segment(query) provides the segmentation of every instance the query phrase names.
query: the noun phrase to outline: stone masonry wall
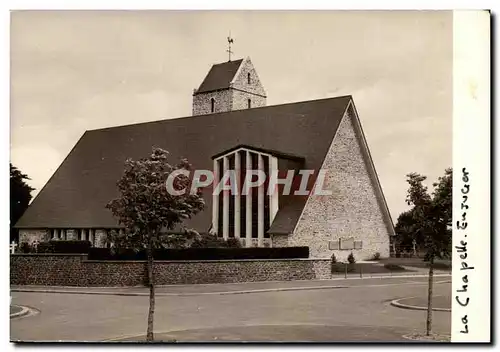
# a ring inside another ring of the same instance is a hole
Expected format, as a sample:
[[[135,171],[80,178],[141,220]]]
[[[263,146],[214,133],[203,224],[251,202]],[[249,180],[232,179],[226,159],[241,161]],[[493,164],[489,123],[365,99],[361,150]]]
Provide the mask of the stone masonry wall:
[[[253,65],[250,59],[246,58],[242,63],[232,83],[232,88],[245,91],[246,92],[252,93],[255,95],[266,96],[266,93],[261,82]],[[250,72],[250,85],[248,82],[248,75]]]
[[[95,230],[95,235],[94,246],[97,247],[105,247],[106,244],[107,234],[105,230],[96,229],[98,230]]]
[[[31,244],[36,241],[41,242],[52,240],[50,230],[44,229],[20,229],[19,234],[19,244],[25,242]],[[106,231],[102,229],[95,229],[95,234],[94,247],[105,247],[106,243]],[[78,229],[65,229],[66,233],[65,240],[79,240],[78,233]]]
[[[288,235],[280,234],[272,234],[271,237],[272,243],[272,247],[288,247]]]
[[[266,93],[254,67],[250,59],[246,58],[242,63],[231,85],[232,101],[232,110],[248,109],[248,99],[251,99],[251,108],[261,107],[266,106]],[[250,74],[250,83],[248,83],[248,74]]]
[[[288,238],[288,246],[310,246],[310,256],[314,258],[330,258],[333,252],[338,260],[345,261],[351,250],[334,250],[329,250],[329,241],[352,237],[357,241],[362,241],[362,249],[352,250],[357,261],[370,259],[377,251],[383,257],[389,257],[389,235],[377,197],[355,133],[351,116],[347,113],[343,118],[336,135],[324,161],[323,167],[326,171],[325,183],[323,189],[332,190],[332,195],[325,196],[319,195],[311,195],[298,222],[295,232]]]
[[[232,93],[228,90],[222,90],[218,91],[203,93],[193,96],[193,116],[198,115],[211,114],[211,99],[214,98],[215,100],[215,109],[214,113],[222,112],[226,112],[232,110]]]
[[[255,95],[240,91],[232,89],[232,110],[239,110],[248,109],[248,99],[252,100],[251,101],[251,108],[254,108],[266,106],[266,98],[261,96]]]
[[[25,242],[30,244],[30,245],[34,243],[36,241],[41,242],[50,240],[50,235],[47,229],[20,229],[19,232],[19,244]]]
[[[66,236],[67,240],[79,240],[78,235],[78,234],[77,230],[73,229],[68,229],[66,232]]]
[[[22,254],[15,254],[10,256],[10,276],[12,285],[86,286],[104,287],[119,286],[134,286],[145,285],[147,274],[145,261],[86,261],[86,255]],[[210,261],[155,261],[156,285],[180,284],[234,283],[239,282],[306,280],[326,278],[330,278],[330,260],[292,259],[281,260],[232,260]]]

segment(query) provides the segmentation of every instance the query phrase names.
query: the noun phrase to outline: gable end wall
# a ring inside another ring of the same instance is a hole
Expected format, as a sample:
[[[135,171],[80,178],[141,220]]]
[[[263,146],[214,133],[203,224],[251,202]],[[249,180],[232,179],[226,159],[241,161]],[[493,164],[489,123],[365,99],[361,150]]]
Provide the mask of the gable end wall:
[[[266,95],[264,88],[250,59],[248,58],[242,61],[242,63],[234,78],[231,83],[233,88],[247,92],[265,97]],[[251,79],[251,83],[248,85],[248,73],[250,73]]]
[[[385,220],[385,216],[375,190],[374,185],[367,168],[353,124],[353,113],[350,108],[344,116],[324,161],[323,168],[326,172],[325,181],[323,189],[331,190],[333,194],[327,196],[311,195],[296,226],[294,233],[288,237],[288,246],[310,246],[310,257],[317,258],[329,258],[334,253],[338,261],[345,261],[352,250],[356,260],[368,260],[378,251],[382,257],[389,257],[389,230]],[[352,237],[357,241],[363,241],[362,249],[350,250],[329,250],[329,241]]]

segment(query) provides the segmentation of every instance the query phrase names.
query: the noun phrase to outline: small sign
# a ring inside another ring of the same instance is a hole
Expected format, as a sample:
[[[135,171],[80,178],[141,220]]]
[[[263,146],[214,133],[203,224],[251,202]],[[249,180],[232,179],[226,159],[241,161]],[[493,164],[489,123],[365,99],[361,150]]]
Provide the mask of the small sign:
[[[339,240],[335,240],[333,241],[329,241],[329,250],[338,250],[340,247],[339,242],[341,241]]]
[[[352,238],[341,239],[340,242],[340,249],[343,250],[349,250],[354,249],[354,238],[350,237]]]

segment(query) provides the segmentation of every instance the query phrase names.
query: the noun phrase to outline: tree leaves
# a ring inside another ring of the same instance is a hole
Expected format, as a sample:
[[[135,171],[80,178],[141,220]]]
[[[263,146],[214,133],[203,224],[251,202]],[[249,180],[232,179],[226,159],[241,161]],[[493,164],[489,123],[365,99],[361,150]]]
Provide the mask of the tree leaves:
[[[424,240],[423,236],[418,226],[418,222],[415,218],[414,210],[412,208],[411,210],[401,213],[397,219],[397,223],[395,227],[395,231],[397,235],[398,244],[404,247],[408,248],[412,248],[412,243],[414,239],[418,244],[423,244]]]
[[[406,200],[408,204],[414,207],[410,210],[401,214],[395,229],[400,236],[400,242],[408,242],[410,236],[418,240],[419,244],[423,242],[426,252],[427,259],[449,257],[450,253],[452,237],[451,235],[452,207],[452,168],[447,168],[443,177],[439,177],[438,181],[433,184],[434,189],[432,194],[429,194],[427,188],[423,183],[427,178],[417,173],[411,173],[407,175],[407,181],[409,185]]]
[[[167,191],[166,182],[169,175],[176,170],[182,169],[190,170],[191,166],[187,159],[183,159],[174,167],[168,161],[169,151],[154,147],[150,156],[136,161],[129,159],[125,162],[125,170],[121,178],[117,183],[120,197],[109,202],[107,206],[118,219],[120,224],[125,227],[124,235],[114,234],[112,240],[118,245],[130,248],[145,248],[151,236],[155,249],[180,242],[173,239],[171,235],[167,236],[162,234],[162,230],[171,230],[203,209],[205,204],[200,192],[193,194],[187,192],[182,195],[172,195]],[[189,178],[184,175],[178,175],[175,180],[178,186],[189,190],[190,182]],[[192,232],[182,231],[181,235],[186,238],[190,236]]]
[[[10,240],[17,240],[18,235],[18,231],[13,227],[23,214],[27,208],[32,198],[31,193],[34,189],[27,184],[24,180],[29,180],[29,177],[10,163],[10,234]]]

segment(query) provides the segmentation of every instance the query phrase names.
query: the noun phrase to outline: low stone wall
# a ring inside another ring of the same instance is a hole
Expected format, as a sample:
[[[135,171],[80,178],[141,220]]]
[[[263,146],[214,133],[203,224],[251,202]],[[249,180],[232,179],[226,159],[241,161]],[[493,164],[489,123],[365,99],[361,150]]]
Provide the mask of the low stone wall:
[[[147,281],[146,261],[88,261],[86,255],[62,254],[15,254],[10,256],[10,276],[12,285],[84,286],[106,287],[111,286],[135,286],[144,285]],[[228,283],[266,281],[310,280],[330,278],[330,261],[326,259],[271,259],[269,260],[231,260],[209,261],[156,261],[154,266],[156,285],[187,284]]]

